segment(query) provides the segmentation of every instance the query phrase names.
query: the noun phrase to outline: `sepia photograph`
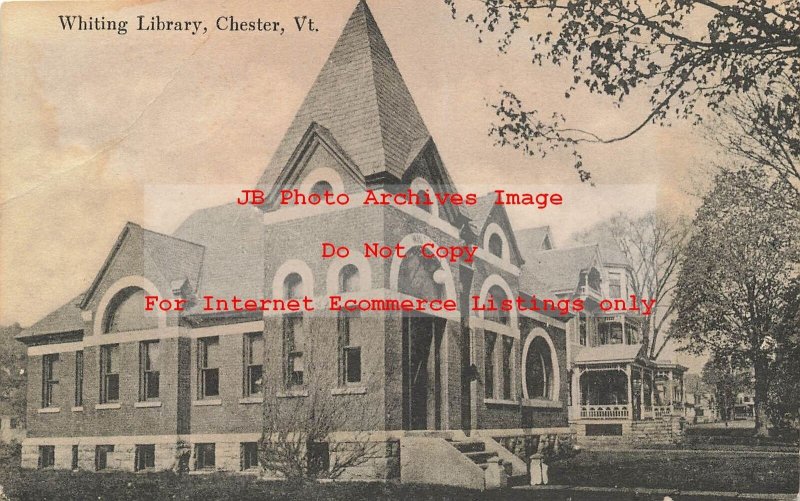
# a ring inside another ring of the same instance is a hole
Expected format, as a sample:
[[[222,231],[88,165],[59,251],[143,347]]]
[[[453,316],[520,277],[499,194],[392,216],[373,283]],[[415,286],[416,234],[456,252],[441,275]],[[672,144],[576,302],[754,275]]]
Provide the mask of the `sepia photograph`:
[[[794,0],[172,0],[20,1],[0,1],[0,500],[453,500],[800,500],[800,1]]]

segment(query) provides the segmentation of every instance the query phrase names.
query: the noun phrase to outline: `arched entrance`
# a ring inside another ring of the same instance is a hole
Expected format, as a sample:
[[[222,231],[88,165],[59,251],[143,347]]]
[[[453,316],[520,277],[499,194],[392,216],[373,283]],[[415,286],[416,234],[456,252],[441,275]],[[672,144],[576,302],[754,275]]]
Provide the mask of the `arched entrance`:
[[[403,429],[411,430],[442,429],[442,376],[441,345],[446,323],[445,319],[431,316],[420,312],[404,312],[402,316],[402,331],[403,413],[402,419]],[[398,291],[403,294],[427,299],[444,297],[444,287],[434,279],[434,275],[440,268],[440,263],[435,260],[422,258],[419,246],[408,251],[400,266],[398,281]]]

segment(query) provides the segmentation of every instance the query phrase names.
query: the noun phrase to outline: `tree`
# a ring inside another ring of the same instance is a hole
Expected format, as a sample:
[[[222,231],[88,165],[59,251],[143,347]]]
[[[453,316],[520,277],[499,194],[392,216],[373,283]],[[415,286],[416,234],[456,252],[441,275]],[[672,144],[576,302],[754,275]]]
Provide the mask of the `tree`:
[[[787,309],[777,330],[773,375],[769,391],[769,401],[768,410],[772,424],[780,430],[800,427],[800,280],[795,280],[789,289],[786,296]]]
[[[791,189],[781,178],[773,181],[758,167],[734,171],[724,171],[715,176],[713,188],[704,198],[694,220],[695,230],[688,244],[678,278],[676,298],[678,316],[671,335],[685,345],[685,349],[696,354],[709,353],[715,357],[728,359],[734,367],[751,367],[754,375],[756,430],[759,435],[767,432],[766,412],[772,365],[775,358],[776,337],[790,307],[791,284],[797,277],[800,255],[797,238],[800,233],[800,215],[795,211],[779,209],[776,202],[787,197]]]
[[[580,143],[613,143],[627,139],[651,123],[664,124],[670,117],[700,121],[703,109],[719,112],[731,96],[741,96],[767,82],[786,77],[796,90],[800,68],[800,5],[799,1],[734,0],[727,2],[712,0],[658,0],[651,2],[632,0],[480,0],[467,5],[480,5],[479,12],[469,12],[465,19],[479,30],[480,42],[489,33],[497,35],[499,51],[506,52],[513,40],[522,36],[529,45],[533,64],[569,65],[573,78],[564,91],[567,99],[580,85],[592,93],[608,96],[616,106],[638,88],[644,88],[650,107],[631,124],[627,132],[613,137],[568,126],[566,117],[559,113],[544,118],[536,109],[528,110],[512,90],[502,90],[499,103],[494,106],[498,121],[489,129],[499,145],[510,145],[530,155],[542,155],[561,149],[571,150],[575,168],[583,182],[591,178],[578,149]],[[444,0],[456,18],[461,0]]]
[[[27,378],[26,369],[27,360],[25,346],[14,338],[22,329],[18,323],[10,326],[0,328],[0,402],[5,402],[15,415],[14,416],[24,420],[26,409],[26,382]]]
[[[752,386],[750,372],[734,365],[730,358],[712,356],[703,367],[702,376],[702,382],[713,388],[715,399],[720,417],[727,422],[732,418],[734,406],[738,393],[749,391]]]
[[[676,308],[672,299],[676,283],[680,260],[688,237],[689,228],[686,221],[673,219],[652,211],[641,217],[635,218],[621,213],[576,237],[577,240],[589,243],[611,238],[611,244],[617,246],[627,259],[632,268],[633,288],[643,297],[656,300],[650,316],[643,317],[642,332],[642,340],[649,358],[657,359],[671,337],[667,328],[672,320]]]
[[[791,189],[789,198],[784,200],[784,205],[794,210],[800,210],[800,82],[787,76],[781,76],[748,93],[729,100],[723,107],[724,112],[713,129],[713,138],[729,152],[755,165],[761,166],[775,177],[784,180]]]
[[[283,377],[266,375],[264,387],[263,428],[259,457],[264,470],[291,480],[314,478],[338,478],[349,468],[363,465],[379,451],[381,443],[371,438],[372,430],[382,429],[379,415],[371,405],[365,405],[364,396],[334,395],[339,367],[335,335],[331,336],[331,325],[336,329],[337,319],[325,315],[317,317],[308,316],[301,321],[305,340],[297,349],[302,351],[303,380],[301,385],[288,389]],[[266,346],[265,367],[267,371],[284,365]],[[382,355],[374,351],[362,353],[364,360],[379,360]],[[353,318],[356,323],[381,320],[377,318]],[[372,374],[367,372],[362,383],[368,388]],[[358,326],[366,330],[366,323]]]

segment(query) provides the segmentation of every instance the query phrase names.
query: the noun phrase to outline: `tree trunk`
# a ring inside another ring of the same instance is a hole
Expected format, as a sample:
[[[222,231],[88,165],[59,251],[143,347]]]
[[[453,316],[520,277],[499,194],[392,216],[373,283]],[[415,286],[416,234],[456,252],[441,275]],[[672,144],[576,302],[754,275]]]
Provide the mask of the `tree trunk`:
[[[762,437],[768,436],[767,398],[769,385],[768,376],[768,363],[764,356],[759,355],[756,360],[754,365],[755,387],[754,403],[755,425],[755,435]]]

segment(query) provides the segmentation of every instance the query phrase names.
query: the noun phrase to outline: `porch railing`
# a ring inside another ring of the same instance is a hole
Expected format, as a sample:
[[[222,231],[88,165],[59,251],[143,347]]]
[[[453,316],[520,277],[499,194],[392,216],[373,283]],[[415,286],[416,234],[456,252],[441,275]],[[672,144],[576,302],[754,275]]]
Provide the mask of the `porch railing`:
[[[582,405],[580,414],[581,418],[592,419],[628,419],[630,415],[629,407],[626,403],[621,405]]]
[[[668,405],[664,405],[660,406],[653,406],[654,418],[658,418],[672,415],[673,410],[672,406]]]

